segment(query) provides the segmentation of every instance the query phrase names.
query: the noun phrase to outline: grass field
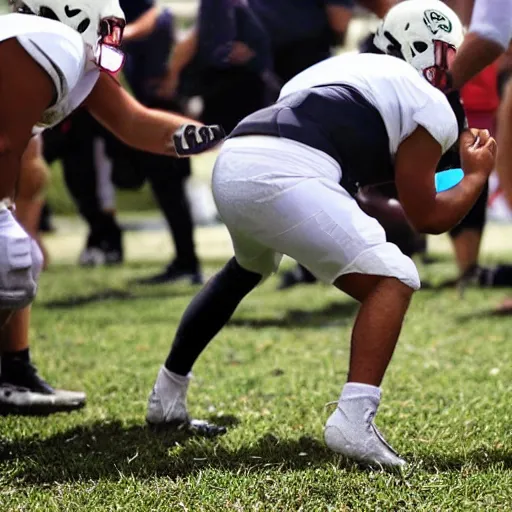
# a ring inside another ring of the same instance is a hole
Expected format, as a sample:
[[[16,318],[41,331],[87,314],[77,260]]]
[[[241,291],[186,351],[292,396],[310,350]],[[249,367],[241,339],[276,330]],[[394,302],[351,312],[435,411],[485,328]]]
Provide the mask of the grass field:
[[[391,442],[412,464],[407,476],[363,472],[330,453],[323,445],[322,426],[330,411],[324,404],[337,398],[346,374],[350,331],[357,305],[332,289],[319,285],[276,293],[274,278],[252,294],[197,364],[190,394],[191,413],[229,425],[229,433],[218,439],[187,438],[184,434],[154,433],[144,427],[146,399],[158,369],[167,352],[180,316],[195,290],[186,284],[147,289],[130,286],[130,279],[158,270],[169,245],[164,232],[132,233],[127,240],[129,263],[120,269],[80,270],[71,265],[80,247],[80,231],[64,223],[58,235],[49,239],[54,265],[44,274],[34,312],[32,335],[34,357],[43,375],[60,386],[88,391],[88,406],[80,412],[46,418],[0,418],[0,511],[138,511],[305,510],[361,511],[512,510],[512,428],[510,318],[491,314],[507,292],[470,290],[462,301],[454,291],[421,291],[414,300],[393,362],[383,387],[384,399],[376,421]],[[231,251],[223,228],[204,228],[199,232],[199,248],[210,275]],[[423,276],[437,282],[455,271],[446,255],[447,241],[439,238],[432,246],[445,260],[421,269]],[[503,256],[512,254],[512,229],[493,227],[486,241],[486,258],[500,248]]]

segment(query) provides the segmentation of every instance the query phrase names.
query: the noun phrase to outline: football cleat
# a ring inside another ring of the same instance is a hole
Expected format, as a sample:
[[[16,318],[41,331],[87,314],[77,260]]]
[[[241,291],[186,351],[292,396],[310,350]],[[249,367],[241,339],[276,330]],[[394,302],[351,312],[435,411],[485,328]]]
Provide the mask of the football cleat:
[[[184,377],[171,372],[164,367],[162,367],[159,372],[158,376],[148,401],[146,420],[151,427],[158,428],[174,429],[208,437],[212,437],[226,433],[226,428],[202,420],[190,419],[187,409],[186,402],[186,396],[190,379],[188,376]]]
[[[373,419],[376,413],[378,402],[370,397],[361,397],[356,399],[340,400],[336,409],[326,422],[324,433],[325,442],[331,450],[363,465],[374,468],[400,468],[407,464],[393,449],[386,441],[375,425]]]
[[[10,370],[9,375],[0,376],[0,415],[48,415],[59,412],[69,412],[84,407],[86,400],[86,393],[55,389],[39,376],[34,366],[29,363],[17,361]]]

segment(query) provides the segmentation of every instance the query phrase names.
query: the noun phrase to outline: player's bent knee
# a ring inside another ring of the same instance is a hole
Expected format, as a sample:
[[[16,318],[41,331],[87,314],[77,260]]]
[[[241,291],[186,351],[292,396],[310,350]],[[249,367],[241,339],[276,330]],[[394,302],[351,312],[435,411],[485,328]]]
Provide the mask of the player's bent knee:
[[[412,259],[402,253],[395,244],[387,243],[383,243],[369,248],[363,252],[350,264],[344,269],[343,274],[357,273],[366,274],[379,275],[389,277],[394,277],[410,288],[415,291],[419,289],[421,285],[418,271]]]
[[[31,268],[16,271],[12,271],[9,277],[9,283],[4,282],[0,288],[0,310],[11,310],[16,311],[24,308],[30,305],[36,296],[37,288],[37,283],[32,277]]]
[[[35,243],[19,224],[9,210],[5,209],[0,212],[0,309],[9,309],[16,310],[21,309],[29,305],[35,297],[37,288],[36,279],[42,263],[42,255]]]
[[[282,258],[282,254],[269,251],[257,258],[249,261],[239,261],[233,257],[233,260],[240,269],[253,275],[254,276],[258,276],[258,285],[260,285],[266,281],[270,276],[276,272],[279,267]]]

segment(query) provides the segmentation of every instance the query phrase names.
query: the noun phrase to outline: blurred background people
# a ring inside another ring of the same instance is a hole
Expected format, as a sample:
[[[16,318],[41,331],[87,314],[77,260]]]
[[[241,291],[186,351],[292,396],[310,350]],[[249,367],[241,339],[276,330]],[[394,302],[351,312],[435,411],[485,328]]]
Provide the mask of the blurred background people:
[[[185,279],[196,285],[203,281],[194,243],[192,215],[185,188],[190,172],[190,161],[136,150],[125,145],[104,129],[84,110],[79,110],[68,119],[45,135],[45,156],[50,163],[57,158],[62,158],[65,181],[81,215],[88,224],[89,233],[85,247],[80,256],[81,265],[114,264],[123,262],[122,230],[115,217],[115,195],[112,182],[119,178],[122,188],[140,188],[147,179],[156,201],[165,218],[173,239],[176,256],[161,273],[138,280],[143,284],[157,284]],[[165,99],[158,95],[159,82],[166,74],[168,57],[174,42],[174,20],[170,11],[156,6],[153,0],[122,0],[121,5],[128,23],[125,30],[124,47],[126,58],[124,77],[130,90],[139,101],[149,107],[169,111],[181,111],[180,102],[174,99]]]
[[[187,96],[201,96],[202,102],[201,121],[214,119],[229,132],[246,116],[268,104],[278,92],[279,85],[274,76],[270,39],[262,24],[246,0],[200,0],[196,24],[175,47],[168,65],[167,76],[160,86],[161,97],[173,97],[179,92]]]
[[[333,48],[344,44],[346,34],[354,6],[354,0],[304,0],[300,2],[292,0],[248,0],[250,6],[262,23],[270,38],[274,71],[283,84],[302,71],[315,64],[331,56]]]

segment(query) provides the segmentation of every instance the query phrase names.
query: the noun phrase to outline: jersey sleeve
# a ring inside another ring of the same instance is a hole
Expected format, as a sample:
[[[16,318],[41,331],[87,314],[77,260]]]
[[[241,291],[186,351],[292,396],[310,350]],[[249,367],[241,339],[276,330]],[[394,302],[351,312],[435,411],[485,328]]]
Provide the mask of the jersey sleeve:
[[[443,154],[457,141],[459,134],[459,128],[457,118],[447,98],[442,92],[431,85],[415,71],[411,69],[403,69],[404,73],[394,78],[395,88],[398,99],[400,115],[401,132],[400,137],[401,141],[408,137],[419,126],[424,127],[441,146]]]
[[[413,115],[413,119],[416,124],[426,129],[431,135],[441,146],[443,155],[447,151],[454,145],[458,138],[458,128],[456,116],[447,101],[429,101],[424,107],[416,111]]]
[[[53,34],[44,32],[25,34],[17,37],[18,41],[32,58],[42,67],[51,78],[56,88],[57,103],[70,92],[78,83],[85,67],[86,59],[86,52],[84,43],[80,35],[71,30]]]

